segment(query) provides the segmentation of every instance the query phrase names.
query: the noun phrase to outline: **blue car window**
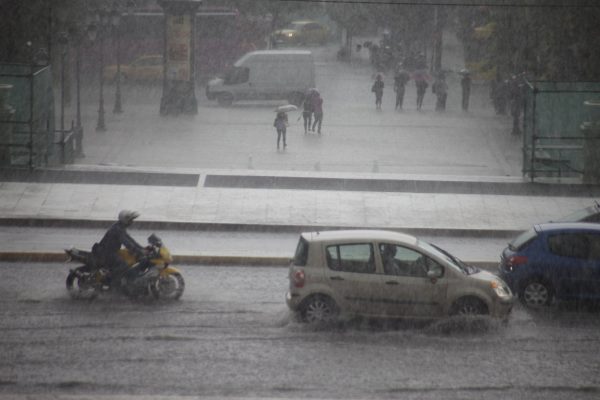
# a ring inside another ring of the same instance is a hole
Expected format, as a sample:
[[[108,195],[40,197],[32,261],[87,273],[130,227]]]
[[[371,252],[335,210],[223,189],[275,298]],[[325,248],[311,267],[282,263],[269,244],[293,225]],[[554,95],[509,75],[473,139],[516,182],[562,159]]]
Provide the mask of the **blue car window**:
[[[559,256],[573,258],[584,259],[588,259],[590,252],[590,240],[585,234],[577,233],[562,233],[548,236],[548,247],[551,252]]]

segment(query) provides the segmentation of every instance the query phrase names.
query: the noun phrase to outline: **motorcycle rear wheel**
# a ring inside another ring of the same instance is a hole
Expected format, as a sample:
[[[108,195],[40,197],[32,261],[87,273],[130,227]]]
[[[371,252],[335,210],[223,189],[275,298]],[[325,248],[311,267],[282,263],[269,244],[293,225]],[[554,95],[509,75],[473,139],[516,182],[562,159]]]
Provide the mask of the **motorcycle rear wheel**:
[[[170,300],[178,300],[183,294],[185,287],[184,279],[180,273],[172,273],[165,276],[160,276],[153,282],[149,286],[150,291],[155,299]]]
[[[93,277],[87,266],[80,266],[69,273],[66,279],[66,287],[72,299],[92,299],[97,296],[97,292],[93,284]]]

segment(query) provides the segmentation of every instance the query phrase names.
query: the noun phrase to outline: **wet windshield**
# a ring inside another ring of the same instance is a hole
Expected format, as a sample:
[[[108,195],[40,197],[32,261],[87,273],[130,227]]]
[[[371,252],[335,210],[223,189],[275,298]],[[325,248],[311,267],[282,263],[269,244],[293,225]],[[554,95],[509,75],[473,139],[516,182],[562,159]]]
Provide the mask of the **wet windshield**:
[[[522,233],[514,239],[508,244],[509,249],[513,251],[517,251],[523,248],[523,247],[537,236],[537,232],[533,228]]]
[[[419,241],[419,245],[426,250],[431,253],[445,260],[450,264],[458,269],[465,274],[469,275],[473,273],[479,272],[478,268],[468,265],[455,256],[435,245],[424,241]]]

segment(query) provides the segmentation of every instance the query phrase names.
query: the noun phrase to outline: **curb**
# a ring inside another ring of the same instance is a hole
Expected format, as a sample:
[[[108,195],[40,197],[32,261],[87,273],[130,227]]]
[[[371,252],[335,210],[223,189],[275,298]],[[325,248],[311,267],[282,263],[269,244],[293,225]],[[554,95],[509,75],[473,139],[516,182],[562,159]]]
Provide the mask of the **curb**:
[[[476,237],[513,237],[521,233],[523,229],[454,228],[436,227],[429,228],[394,226],[365,226],[315,225],[277,224],[216,223],[210,222],[158,221],[136,220],[134,229],[155,230],[169,230],[220,231],[237,231],[241,232],[250,231],[260,231],[296,233],[327,230],[354,229],[362,230],[367,229],[376,229],[396,231],[418,236],[430,235],[435,236]],[[51,227],[72,228],[84,228],[105,229],[112,224],[114,220],[73,219],[17,217],[0,217],[0,226],[37,227],[47,228]]]
[[[273,256],[221,255],[172,255],[173,259],[173,264],[198,265],[223,266],[257,266],[288,267],[290,261],[290,257]],[[12,252],[0,252],[0,262],[62,263],[68,263],[68,258],[64,252],[53,252],[16,251]],[[462,260],[467,264],[476,266],[486,271],[495,272],[498,266],[498,262],[488,261],[472,261]]]

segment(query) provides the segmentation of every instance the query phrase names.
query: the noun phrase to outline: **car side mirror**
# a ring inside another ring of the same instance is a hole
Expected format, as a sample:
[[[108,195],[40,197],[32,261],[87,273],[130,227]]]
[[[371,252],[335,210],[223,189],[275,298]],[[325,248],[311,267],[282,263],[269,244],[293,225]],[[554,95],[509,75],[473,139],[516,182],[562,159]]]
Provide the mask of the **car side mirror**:
[[[436,280],[441,277],[442,273],[442,271],[440,270],[434,269],[427,271],[427,277],[432,280]]]

